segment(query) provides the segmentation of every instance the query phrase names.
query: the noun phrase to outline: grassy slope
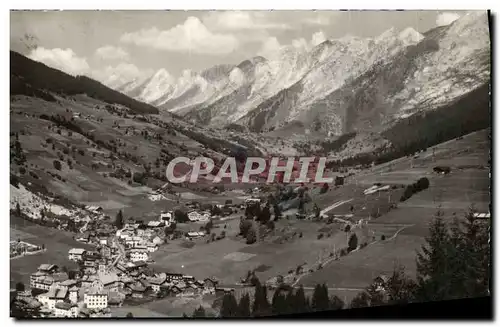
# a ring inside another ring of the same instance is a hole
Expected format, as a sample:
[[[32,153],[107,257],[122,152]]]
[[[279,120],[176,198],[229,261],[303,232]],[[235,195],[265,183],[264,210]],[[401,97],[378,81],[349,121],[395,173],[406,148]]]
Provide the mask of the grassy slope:
[[[23,56],[11,50],[10,55],[11,95],[21,94],[31,96],[37,96],[49,101],[55,101],[55,99],[49,92],[69,95],[84,94],[111,104],[115,103],[129,107],[134,112],[141,113],[158,114],[158,109],[148,104],[140,102],[107,87],[96,81],[84,76],[80,76],[74,77]]]

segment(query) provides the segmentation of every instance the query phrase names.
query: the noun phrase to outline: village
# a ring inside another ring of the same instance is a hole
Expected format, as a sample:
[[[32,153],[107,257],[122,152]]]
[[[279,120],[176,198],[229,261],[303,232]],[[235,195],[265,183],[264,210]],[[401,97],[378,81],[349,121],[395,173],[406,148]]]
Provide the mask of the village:
[[[68,271],[63,267],[48,263],[40,265],[37,270],[31,274],[29,287],[31,292],[26,290],[17,294],[17,300],[23,303],[27,309],[39,310],[41,317],[110,317],[110,308],[122,306],[125,302],[131,304],[138,301],[146,301],[169,296],[184,297],[191,297],[209,294],[217,295],[231,290],[217,288],[218,282],[215,278],[205,276],[201,279],[175,272],[155,272],[147,266],[153,261],[148,257],[164,243],[164,228],[175,224],[173,212],[162,212],[158,220],[145,223],[130,219],[119,229],[90,224],[74,238],[80,242],[95,245],[94,251],[77,248],[71,249],[68,253],[68,259],[77,263],[80,268],[78,271]],[[187,215],[190,221],[209,221],[210,213],[193,210]],[[183,235],[187,240],[205,236],[203,231],[192,231]],[[101,208],[88,206],[89,211],[100,212]],[[170,237],[175,237],[173,233]]]
[[[244,204],[233,205],[229,199],[224,205],[205,206],[193,201],[185,204],[187,211],[162,211],[157,219],[146,222],[131,217],[124,222],[120,212],[117,218],[120,222],[112,223],[101,207],[88,205],[82,211],[88,215],[72,219],[70,225],[78,223],[74,236],[75,241],[92,246],[94,250],[87,250],[83,248],[73,248],[68,251],[68,259],[78,265],[79,269],[70,271],[66,268],[49,263],[42,264],[30,276],[29,286],[16,294],[16,299],[27,312],[37,311],[41,317],[111,317],[111,309],[125,304],[132,305],[167,297],[194,297],[208,295],[221,296],[234,290],[227,288],[218,287],[218,280],[212,276],[203,276],[199,279],[182,273],[167,271],[156,271],[149,266],[153,261],[150,255],[171,240],[178,239],[193,241],[207,236],[208,228],[203,227],[198,230],[183,231],[177,230],[175,226],[179,220],[204,225],[211,224],[212,219],[220,219],[246,207]],[[246,204],[260,203],[260,198],[247,198]],[[60,229],[68,229],[67,222],[56,227]],[[225,237],[225,230],[220,235],[212,238],[217,240]],[[42,247],[33,245],[33,251],[43,251]],[[23,242],[19,240],[15,242],[17,249]],[[11,249],[11,256],[19,253]]]

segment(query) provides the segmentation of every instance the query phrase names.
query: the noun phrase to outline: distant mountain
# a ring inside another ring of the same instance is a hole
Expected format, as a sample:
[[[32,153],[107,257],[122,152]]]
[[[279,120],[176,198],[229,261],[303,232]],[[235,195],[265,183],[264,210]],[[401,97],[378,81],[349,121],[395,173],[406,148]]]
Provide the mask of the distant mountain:
[[[148,104],[140,102],[85,76],[80,76],[74,77],[56,69],[51,68],[42,63],[30,59],[14,51],[10,51],[10,95],[24,95],[42,98],[48,101],[55,101],[53,94],[68,95],[86,94],[90,97],[112,104],[119,104],[127,107],[134,112],[146,114],[158,114],[158,109]]]
[[[337,58],[328,60],[318,74],[314,69],[295,85],[282,91],[259,106],[244,117],[237,123],[248,126],[254,131],[263,131],[279,127],[289,122],[299,120],[311,129],[329,131],[339,135],[353,131],[369,130],[388,123],[393,120],[407,117],[417,112],[433,109],[445,104],[489,81],[490,59],[490,49],[489,34],[486,15],[468,14],[445,28],[440,28],[424,37],[414,31],[406,30],[398,34],[393,31],[387,32],[372,41],[373,50],[370,55],[364,55],[365,51],[356,51],[356,42],[351,41],[349,57],[338,60],[342,69],[335,69],[334,64]],[[341,53],[346,50],[340,43],[334,53]]]
[[[158,72],[147,82],[140,84],[136,83],[134,88],[120,88],[128,95],[155,105],[166,111],[174,112],[194,122],[215,127],[236,124],[255,132],[264,132],[282,128],[289,124],[299,122],[303,128],[338,135],[354,131],[375,130],[393,121],[442,106],[473,90],[490,80],[490,46],[488,22],[486,13],[469,13],[447,26],[438,27],[423,34],[409,28],[399,31],[392,28],[374,38],[362,38],[351,36],[326,41],[309,50],[292,46],[283,46],[273,58],[256,57],[243,61],[238,66],[218,65],[199,73],[187,71],[175,80],[167,73]]]

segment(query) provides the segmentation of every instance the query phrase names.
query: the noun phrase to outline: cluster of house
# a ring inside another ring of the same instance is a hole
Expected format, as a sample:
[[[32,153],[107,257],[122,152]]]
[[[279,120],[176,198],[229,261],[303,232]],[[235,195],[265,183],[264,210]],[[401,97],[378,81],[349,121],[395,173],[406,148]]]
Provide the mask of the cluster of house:
[[[209,294],[225,291],[217,288],[217,282],[215,278],[206,278],[202,280],[197,280],[192,276],[188,276],[178,273],[161,272],[157,273],[148,268],[148,264],[142,261],[132,262],[125,260],[120,260],[120,256],[113,260],[106,260],[102,255],[81,249],[72,249],[69,253],[70,259],[77,261],[82,265],[80,271],[74,271],[69,274],[54,264],[42,264],[30,277],[30,288],[40,294],[33,296],[34,292],[29,292],[23,295],[23,301],[32,307],[37,308],[42,316],[57,317],[101,317],[109,315],[109,308],[121,306],[126,299],[133,299],[154,298],[170,296],[185,297]],[[93,269],[88,269],[93,261]]]

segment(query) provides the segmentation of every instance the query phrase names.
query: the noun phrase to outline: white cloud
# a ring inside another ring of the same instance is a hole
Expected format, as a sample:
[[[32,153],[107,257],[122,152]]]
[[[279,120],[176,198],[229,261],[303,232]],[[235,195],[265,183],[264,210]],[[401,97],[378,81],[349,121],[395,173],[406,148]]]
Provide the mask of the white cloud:
[[[122,85],[128,82],[138,79],[144,79],[152,75],[155,72],[151,69],[140,69],[133,64],[129,63],[121,63],[115,66],[108,66],[102,69],[92,71],[92,77],[106,85],[112,87],[117,87]]]
[[[312,34],[311,41],[309,41],[302,37],[301,38],[293,39],[290,45],[300,51],[310,51],[314,47],[325,41],[327,39],[323,31],[319,31]],[[263,42],[258,54],[272,60],[278,58],[280,51],[285,45],[280,44],[277,38],[272,36],[266,38]]]
[[[125,60],[129,58],[129,54],[122,48],[109,45],[96,49],[95,54],[98,57],[105,60],[116,60],[118,59]]]
[[[309,25],[313,25],[326,26],[330,25],[333,21],[334,17],[339,14],[339,12],[333,11],[323,11],[321,12],[313,12],[309,14],[309,13],[305,16],[304,17],[301,22],[304,24]]]
[[[246,11],[212,11],[203,17],[203,22],[211,28],[218,30],[248,30],[271,29],[284,30],[291,29],[291,26],[283,22],[278,22],[270,20],[272,12]]]
[[[41,62],[49,66],[60,70],[72,75],[82,75],[88,72],[89,68],[86,58],[78,57],[75,52],[71,49],[59,49],[61,48],[47,49],[42,47],[38,47],[30,52],[28,56],[30,59]]]
[[[459,18],[461,16],[455,13],[447,12],[438,14],[436,20],[436,25],[439,26],[445,26],[450,24]]]
[[[258,55],[262,56],[268,59],[274,59],[277,54],[282,46],[281,45],[276,37],[268,37],[263,43]]]
[[[312,36],[311,44],[313,47],[318,45],[326,41],[326,37],[323,32],[324,31],[319,31],[315,33]]]
[[[150,29],[143,29],[137,32],[123,34],[120,40],[121,42],[134,44],[138,46],[143,46],[163,50],[177,52],[190,52],[202,54],[213,54],[213,55],[230,53],[236,50],[240,44],[238,40],[233,34],[213,33],[196,17],[188,17],[185,22],[174,27],[168,30],[161,31],[154,27]]]

